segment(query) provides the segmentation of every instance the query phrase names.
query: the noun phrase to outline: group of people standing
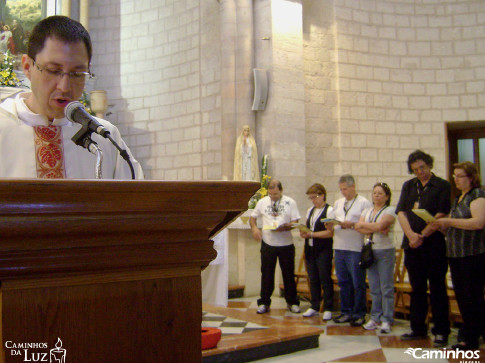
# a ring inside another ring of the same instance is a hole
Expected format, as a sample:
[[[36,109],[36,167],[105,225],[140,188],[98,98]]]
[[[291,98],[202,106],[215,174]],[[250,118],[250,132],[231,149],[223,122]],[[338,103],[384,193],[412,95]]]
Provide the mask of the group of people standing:
[[[485,302],[484,298],[485,276],[485,195],[476,166],[470,162],[455,164],[453,178],[460,194],[451,206],[451,186],[449,182],[432,174],[433,158],[421,150],[417,150],[409,155],[407,162],[409,172],[415,176],[403,184],[396,208],[391,206],[392,189],[385,183],[376,183],[372,190],[372,203],[357,193],[355,179],[350,174],[340,177],[339,186],[342,197],[331,207],[326,201],[326,190],[322,184],[315,183],[305,192],[313,205],[306,213],[306,229],[300,230],[300,236],[305,239],[304,253],[311,294],[311,307],[302,314],[306,317],[318,315],[323,298],[323,319],[362,327],[368,330],[380,329],[381,333],[391,333],[394,314],[394,272],[396,251],[390,232],[397,218],[404,233],[402,245],[405,255],[404,260],[412,289],[410,305],[410,332],[402,335],[401,340],[413,340],[427,337],[428,294],[431,307],[435,348],[447,346],[450,329],[446,276],[449,264],[457,302],[464,322],[460,330],[457,344],[452,349],[478,349],[480,335],[485,336]],[[300,218],[295,201],[284,194],[281,182],[273,179],[268,186],[268,196],[259,201],[249,220],[254,239],[261,241],[261,297],[258,301],[257,314],[269,313],[274,285],[275,266],[278,258],[282,271],[286,301],[290,311],[296,314],[300,311],[294,276],[295,249],[290,231]],[[367,270],[360,267],[362,245],[372,243],[374,262]],[[332,269],[333,262],[340,290],[340,314],[334,317]],[[372,301],[370,318],[366,323],[366,272]],[[435,220],[427,223],[412,210],[425,209]],[[262,219],[262,231],[257,224],[258,218]]]

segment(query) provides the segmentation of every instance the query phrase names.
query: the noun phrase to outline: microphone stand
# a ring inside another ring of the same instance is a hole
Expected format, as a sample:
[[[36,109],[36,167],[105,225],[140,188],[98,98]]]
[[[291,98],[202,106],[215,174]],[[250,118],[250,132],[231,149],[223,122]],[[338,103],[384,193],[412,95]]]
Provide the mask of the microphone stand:
[[[95,179],[102,179],[102,167],[103,155],[102,151],[99,147],[95,142],[91,140],[88,149],[91,153],[95,154],[97,158],[96,162]],[[90,149],[93,148],[94,152]],[[89,136],[88,137],[90,140]]]
[[[90,137],[93,131],[106,138],[109,139],[119,152],[130,168],[132,179],[135,180],[135,173],[134,168],[127,150],[121,148],[111,136],[109,132],[101,125],[92,116],[88,114],[84,107],[80,102],[75,101],[70,103],[66,106],[65,115],[69,121],[78,123],[82,125],[82,128],[71,138],[74,143],[87,149],[97,156],[97,166],[96,173],[97,179],[101,179],[101,171],[102,153],[97,144]],[[81,111],[81,116],[73,117],[74,113],[78,114]],[[102,128],[102,132],[98,129]]]
[[[83,147],[93,154],[97,157],[95,172],[95,179],[102,179],[102,168],[103,154],[97,143],[92,140],[91,137],[92,131],[86,126],[88,125],[83,125],[82,127],[71,139],[75,144]]]

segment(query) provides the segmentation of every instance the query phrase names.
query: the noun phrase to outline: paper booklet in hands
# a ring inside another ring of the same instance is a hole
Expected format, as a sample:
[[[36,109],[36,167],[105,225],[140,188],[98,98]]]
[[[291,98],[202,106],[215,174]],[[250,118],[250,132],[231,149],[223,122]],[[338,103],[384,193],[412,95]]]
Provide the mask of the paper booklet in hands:
[[[335,225],[339,225],[343,222],[336,219],[330,218],[324,218],[326,219],[321,219],[321,222],[324,223],[330,223]]]
[[[426,209],[412,209],[412,213],[413,211],[415,214],[426,222],[429,223],[433,222],[437,219],[431,215]]]
[[[291,228],[288,228],[288,224],[286,223],[279,225],[277,225],[274,221],[273,225],[269,225],[263,226],[263,230],[280,231],[284,231],[297,228],[301,231],[304,232],[311,232],[311,231],[306,225],[295,222],[290,223]]]

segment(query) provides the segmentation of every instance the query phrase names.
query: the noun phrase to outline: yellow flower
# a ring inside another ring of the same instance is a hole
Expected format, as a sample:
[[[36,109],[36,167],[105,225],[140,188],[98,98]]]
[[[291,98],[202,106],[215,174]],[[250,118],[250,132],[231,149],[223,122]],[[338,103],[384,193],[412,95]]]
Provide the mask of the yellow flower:
[[[17,76],[13,70],[13,65],[14,65],[10,51],[7,51],[4,55],[3,53],[4,60],[2,64],[0,64],[0,85],[7,86],[11,86],[13,87],[20,86],[21,83]]]

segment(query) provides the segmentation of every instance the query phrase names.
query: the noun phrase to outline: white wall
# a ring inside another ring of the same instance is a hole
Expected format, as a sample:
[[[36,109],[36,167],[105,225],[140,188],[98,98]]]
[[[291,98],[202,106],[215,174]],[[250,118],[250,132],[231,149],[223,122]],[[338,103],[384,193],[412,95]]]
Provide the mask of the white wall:
[[[217,2],[206,2],[202,7],[197,0],[170,0],[162,1],[140,0],[92,0],[90,7],[90,31],[94,45],[93,70],[98,76],[96,88],[107,90],[112,114],[106,118],[120,127],[125,139],[144,168],[147,178],[180,180],[215,179],[220,177],[220,89],[220,29]]]

